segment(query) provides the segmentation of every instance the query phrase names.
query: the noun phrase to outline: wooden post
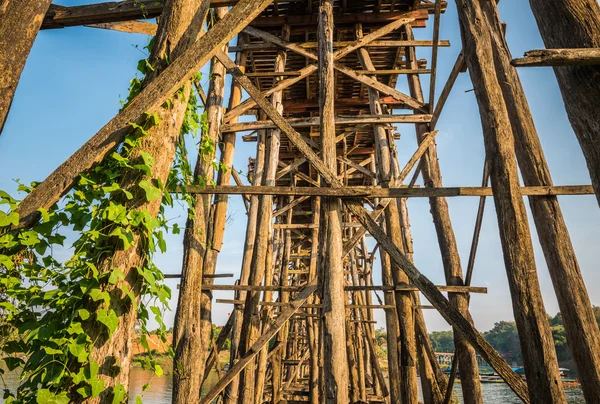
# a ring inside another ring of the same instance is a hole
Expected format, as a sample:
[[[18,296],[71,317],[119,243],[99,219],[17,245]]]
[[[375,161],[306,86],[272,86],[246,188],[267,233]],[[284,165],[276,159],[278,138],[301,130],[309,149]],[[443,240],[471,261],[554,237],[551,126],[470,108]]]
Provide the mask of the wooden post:
[[[125,284],[131,289],[138,300],[140,291],[137,268],[145,265],[145,250],[143,236],[134,232],[132,246],[126,250],[122,250],[117,245],[113,246],[115,252],[111,255],[103,255],[96,265],[102,273],[119,267],[125,274],[125,280],[106,288],[105,291],[111,294],[111,307],[117,314],[119,322],[114,333],[110,337],[98,327],[91,326],[86,331],[94,343],[94,348],[90,356],[90,361],[96,361],[100,367],[99,376],[104,381],[105,391],[98,398],[86,400],[90,403],[112,403],[112,389],[119,384],[128,386],[131,361],[131,345],[135,338],[135,327],[137,312],[127,296],[123,294],[121,287]],[[176,0],[165,7],[158,33],[149,61],[155,69],[146,76],[144,83],[147,89],[167,67],[166,58],[174,63],[193,42],[200,31],[208,8],[208,0],[204,0],[192,2]],[[129,157],[131,161],[141,160],[141,153],[149,153],[154,159],[152,175],[143,178],[165,184],[169,175],[175,155],[175,151],[188,101],[191,84],[188,80],[180,95],[173,97],[171,108],[161,108],[157,110],[160,124],[149,129],[149,134],[139,147],[135,148]],[[143,191],[138,185],[141,179],[138,169],[123,169],[119,182],[120,187],[132,193],[135,198],[122,202],[126,207],[145,210],[154,218],[158,215],[161,204],[161,197],[142,203],[145,199]],[[198,374],[197,380],[192,381],[197,385],[198,395],[202,374]],[[119,367],[119,371],[116,375],[113,369],[116,363]],[[172,49],[168,44],[178,44]]]
[[[258,198],[255,194],[250,197],[250,207],[248,215],[244,248],[243,252],[242,267],[240,273],[240,285],[247,285],[249,276],[250,266],[256,231],[256,224],[258,208]],[[230,367],[232,367],[239,356],[239,348],[242,325],[242,312],[236,307],[232,315],[234,318],[231,337],[230,356]],[[264,135],[264,131],[259,131],[256,148],[254,174],[251,183],[254,185],[260,185],[262,180],[262,174],[264,163],[264,146],[265,142]],[[234,377],[231,383],[226,387],[223,400],[224,404],[237,404],[239,381],[239,377]],[[242,95],[242,87],[237,81],[231,80],[230,98],[228,111],[240,104]],[[237,64],[244,72],[247,55],[247,51],[237,52],[236,59]],[[242,45],[248,42],[248,37],[244,34],[238,35],[238,45]],[[237,297],[241,300],[245,300],[246,292],[242,290]],[[221,208],[219,202],[215,208],[215,212],[219,212]],[[233,134],[233,140],[235,140],[235,134]]]
[[[202,289],[203,284],[211,285],[214,281],[210,278],[203,278],[203,274],[214,275],[218,252],[206,246],[214,230],[212,226],[214,218],[211,218],[210,210],[211,195],[195,195],[194,200],[193,219],[188,218],[184,234],[184,257],[177,309],[175,317],[174,330],[175,369],[173,381],[173,403],[188,403],[192,397],[199,397],[202,380],[205,370],[205,364],[212,336],[212,291]],[[216,145],[223,113],[221,105],[224,93],[225,67],[214,57],[211,62],[211,78],[206,106],[208,130],[201,136],[206,136],[209,141]],[[211,156],[199,155],[193,176],[209,183],[214,177],[214,170],[211,164],[215,156],[214,150]],[[227,8],[217,8],[217,15],[220,19],[227,12]]]
[[[494,74],[494,58],[493,47],[489,39],[490,29],[479,1],[457,0],[465,57],[481,111],[488,111],[481,115],[486,153],[490,166],[490,173],[504,256],[515,316],[523,354],[531,403],[566,403],[552,337],[549,327],[538,281],[531,237],[529,231],[527,216],[519,187],[519,181],[514,151],[514,142],[508,114],[498,79]]]
[[[529,197],[529,202],[539,238],[556,293],[569,345],[577,366],[585,396],[588,402],[600,402],[600,331],[596,324],[591,304],[564,218],[556,196],[540,198]],[[515,68],[510,65],[511,55],[503,37],[497,10],[493,4],[487,4],[487,13],[492,31],[491,37],[495,48],[495,61],[515,138],[515,148],[523,180],[526,186],[552,185],[551,175],[537,133],[525,94]]]
[[[269,195],[265,195],[259,198],[257,218],[257,228],[250,270],[249,285],[259,285],[263,278],[268,254],[268,245],[271,232],[273,197]],[[247,295],[246,299],[240,344],[243,352],[251,346],[258,336],[259,328],[259,319],[258,306],[260,293],[250,291]],[[263,175],[263,185],[275,185],[275,178],[279,157],[280,137],[281,133],[279,129],[267,130],[267,147],[265,155],[265,163]],[[253,361],[240,375],[240,402],[247,404],[253,404],[255,399],[254,385],[255,381],[255,369]],[[280,114],[283,108],[282,99],[282,92],[275,92],[272,96],[271,103]],[[277,71],[285,71],[286,51],[280,51],[277,56],[275,67]],[[284,37],[289,37],[289,26],[285,25],[283,31]]]
[[[0,7],[0,136],[4,127],[22,71],[48,8],[52,0],[5,0]]]
[[[396,293],[395,298],[399,320],[401,345],[400,354],[400,379],[401,383],[400,392],[402,402],[409,404],[418,402],[416,359],[416,344],[414,328],[414,312],[412,302],[412,293]],[[390,141],[384,128],[379,125],[374,125],[375,141],[375,151],[377,170],[380,177],[380,182],[383,187],[389,187],[393,178],[392,167],[392,155],[390,151]],[[393,240],[396,245],[402,245],[398,207],[396,201],[392,201],[385,210],[385,216],[387,233]],[[369,96],[371,112],[374,115],[383,115],[379,99],[379,95],[376,90],[369,88]],[[399,267],[392,264],[392,276],[395,285],[408,284],[408,278]],[[364,69],[369,70],[375,70],[367,50],[362,48],[358,50],[359,58]],[[362,38],[362,28],[357,26],[357,36]]]
[[[461,263],[456,240],[451,221],[447,202],[445,198],[429,198],[430,210],[436,231],[442,259],[447,285],[460,286],[464,284]],[[454,330],[454,340],[461,371],[461,386],[465,403],[483,403],[478,367],[475,350],[466,341],[462,335]],[[425,187],[443,187],[441,172],[435,143],[431,143],[422,160],[421,167]],[[468,320],[472,322],[468,307],[469,302],[466,294],[449,294],[449,300]],[[424,99],[419,75],[412,74],[407,76],[411,96],[419,101]],[[422,143],[424,134],[429,133],[429,127],[425,124],[416,126],[417,142]],[[408,66],[418,66],[414,48],[406,48]],[[404,27],[408,39],[413,39],[414,35],[410,26]]]
[[[310,404],[318,404],[320,401],[320,396],[321,386],[319,382],[319,362],[320,350],[317,345],[319,341],[319,337],[320,331],[318,327],[319,322],[314,320],[312,317],[307,320],[309,336],[310,362],[309,385],[309,398]],[[317,279],[317,267],[319,251],[319,228],[312,229],[311,240],[311,252],[309,266],[309,281]],[[314,197],[312,201],[313,223],[320,224],[320,197]],[[309,303],[317,303],[314,295],[309,298]],[[311,309],[311,313],[316,313],[316,310]]]
[[[349,400],[348,390],[349,382],[346,349],[344,280],[342,257],[342,207],[341,200],[337,198],[324,198],[322,202],[320,230],[319,235],[322,246],[319,263],[319,272],[322,276],[321,282],[322,316],[322,327],[324,355],[325,394],[322,402],[334,404],[347,404]],[[333,173],[337,172],[334,102],[335,93],[334,84],[333,36],[333,0],[321,0],[319,11],[318,40],[319,44],[319,81],[320,133],[323,162]]]
[[[558,81],[569,119],[579,142],[586,160],[599,205],[600,203],[600,121],[598,117],[597,103],[600,98],[600,66],[588,66],[555,67],[554,71]],[[600,6],[596,0],[557,0],[550,3],[542,0],[529,0],[530,4],[543,40],[548,49],[565,48],[600,48]]]

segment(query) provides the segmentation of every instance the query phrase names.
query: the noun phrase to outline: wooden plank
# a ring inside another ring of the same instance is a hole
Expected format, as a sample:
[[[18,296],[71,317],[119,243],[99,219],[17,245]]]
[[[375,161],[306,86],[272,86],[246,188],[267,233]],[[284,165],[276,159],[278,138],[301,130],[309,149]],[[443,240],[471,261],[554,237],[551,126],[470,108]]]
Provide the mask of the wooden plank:
[[[230,186],[202,187],[198,186],[189,186],[185,189],[190,193],[215,194],[232,194],[296,196],[333,196],[343,198],[403,198],[462,197],[472,197],[493,196],[492,187],[447,187],[413,188],[403,187],[387,188],[355,186],[347,187],[341,189],[331,188],[301,187],[269,186],[244,186],[240,187]],[[594,195],[592,185],[568,185],[566,186],[530,186],[521,187],[521,195],[526,196],[543,196]]]
[[[335,125],[381,124],[408,123],[428,123],[431,119],[431,115],[425,114],[408,114],[404,115],[360,115],[352,117],[337,116],[335,119]],[[270,120],[263,121],[245,122],[234,124],[226,124],[221,127],[221,133],[251,131],[265,129],[274,129],[278,127]],[[287,120],[290,125],[295,128],[300,128],[315,127],[320,126],[319,117],[311,118],[288,118]]]
[[[600,48],[580,48],[578,49],[554,49],[532,50],[525,53],[523,58],[512,59],[511,63],[513,66],[520,67],[549,66],[587,66],[600,64]]]
[[[18,228],[29,227],[34,224],[39,216],[39,208],[49,208],[67,192],[80,174],[101,160],[121,142],[129,131],[131,122],[141,122],[145,113],[151,112],[158,108],[186,82],[213,56],[252,20],[257,15],[270,4],[271,0],[240,0],[232,10],[203,36],[202,40],[196,42],[141,91],[139,95],[41,183],[21,202],[18,211],[20,218]]]
[[[213,285],[204,285],[203,289],[209,290],[226,291],[246,291],[250,290],[255,291],[286,291],[288,292],[300,290],[303,286],[285,286],[273,285],[269,286],[259,285]],[[345,291],[403,291],[418,291],[418,288],[412,286],[404,285],[389,286],[381,285],[370,285],[366,286],[344,286]],[[436,288],[442,292],[455,293],[464,293],[487,294],[487,287],[461,286],[436,285]],[[310,256],[305,257],[310,259]]]
[[[257,339],[247,351],[244,356],[237,361],[224,376],[217,383],[201,400],[201,404],[210,404],[225,388],[254,358],[261,350],[277,333],[291,317],[295,314],[308,298],[317,288],[317,284],[312,284],[305,287],[293,301],[287,304],[286,308],[271,325],[266,332]]]
[[[89,24],[85,25],[87,27],[103,29],[129,33],[136,33],[148,35],[155,35],[157,30],[158,25],[142,21],[122,21],[118,22],[110,22],[93,24]]]

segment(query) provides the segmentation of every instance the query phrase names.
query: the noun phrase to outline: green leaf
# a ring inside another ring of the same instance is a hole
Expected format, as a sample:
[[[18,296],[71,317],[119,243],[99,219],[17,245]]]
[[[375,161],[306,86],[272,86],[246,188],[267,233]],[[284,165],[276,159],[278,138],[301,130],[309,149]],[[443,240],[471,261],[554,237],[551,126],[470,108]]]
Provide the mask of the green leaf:
[[[157,198],[161,198],[161,193],[159,189],[154,186],[149,180],[142,180],[138,185],[145,191],[146,195],[146,199],[147,201],[151,201]]]
[[[11,371],[12,371],[21,366],[25,363],[21,358],[15,357],[5,357],[3,359],[6,364],[7,368]]]
[[[130,230],[125,229],[121,227],[117,227],[108,235],[111,236],[115,236],[119,238],[120,238],[123,243],[123,246],[124,250],[128,250],[130,246],[134,239],[133,234]]]
[[[106,305],[110,304],[110,296],[106,291],[102,291],[98,288],[94,288],[89,291],[89,293],[90,297],[95,301],[100,301],[98,300],[103,299],[106,304]]]
[[[85,343],[77,342],[73,342],[68,345],[69,352],[73,355],[73,356],[77,358],[78,362],[81,363],[85,362],[87,360],[88,354]],[[85,337],[84,339],[81,341],[85,341]],[[80,340],[80,338],[77,339]]]
[[[114,285],[115,284],[119,281],[124,279],[125,277],[123,273],[120,269],[116,268],[111,272],[111,274],[108,280],[109,283]]]
[[[10,270],[11,269],[13,269],[14,265],[12,259],[6,255],[0,254],[0,266],[3,266]]]
[[[90,314],[88,310],[84,309],[79,309],[78,312],[79,317],[83,320],[87,320],[90,316]]]
[[[108,313],[106,309],[99,309],[97,313],[97,320],[104,324],[109,330],[109,335],[112,335],[116,329],[119,321],[117,316],[114,310],[112,309],[108,311]]]
[[[19,219],[19,214],[15,212],[11,212],[8,214],[2,211],[0,211],[0,227],[6,227],[11,225],[18,225]]]
[[[45,352],[50,355],[62,355],[63,353],[63,351],[47,346],[45,346],[44,349]]]
[[[20,234],[19,235],[19,239],[21,240],[21,244],[27,246],[32,246],[40,242],[38,235],[35,231],[27,231]]]
[[[136,400],[135,398],[136,404],[142,404],[143,402],[141,398],[139,397],[141,396],[136,396]]]
[[[159,231],[156,233],[158,245],[162,253],[164,253],[168,250],[167,249],[166,241],[164,240],[162,231]]]
[[[160,365],[156,364],[154,370],[155,374],[160,377],[160,375],[161,377],[164,373]]]
[[[125,388],[120,384],[118,384],[114,387],[113,392],[113,397],[112,404],[119,404],[123,402],[125,400],[126,394]]]
[[[58,394],[56,394],[47,389],[40,389],[37,393],[36,402],[39,404],[68,404],[70,400],[66,392],[62,392]]]
[[[92,397],[98,397],[104,390],[104,380],[100,379],[94,379],[90,381],[90,385],[92,389]]]

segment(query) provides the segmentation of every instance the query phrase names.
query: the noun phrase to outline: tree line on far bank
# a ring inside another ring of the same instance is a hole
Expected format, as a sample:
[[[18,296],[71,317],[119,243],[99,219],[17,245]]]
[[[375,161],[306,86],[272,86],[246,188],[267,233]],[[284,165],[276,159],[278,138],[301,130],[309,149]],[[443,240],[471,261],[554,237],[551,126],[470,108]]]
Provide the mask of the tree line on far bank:
[[[483,333],[485,339],[510,363],[523,364],[522,357],[518,335],[517,327],[514,321],[500,321],[495,323],[493,328]],[[548,318],[553,337],[558,360],[562,363],[568,363],[572,362],[572,354],[567,344],[567,340],[561,313],[559,312],[553,317],[549,315]],[[453,332],[450,330],[446,331],[435,331],[429,334],[435,352],[454,352],[454,345]],[[594,306],[593,309],[598,326],[600,327],[600,306]]]

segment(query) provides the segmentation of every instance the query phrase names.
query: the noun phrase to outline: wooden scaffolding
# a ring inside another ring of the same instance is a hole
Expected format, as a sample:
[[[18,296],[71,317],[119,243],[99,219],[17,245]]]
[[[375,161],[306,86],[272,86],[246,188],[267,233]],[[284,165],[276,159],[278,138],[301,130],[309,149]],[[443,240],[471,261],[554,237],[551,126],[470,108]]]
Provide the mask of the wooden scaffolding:
[[[441,0],[197,0],[196,9],[214,9],[212,26],[149,82],[137,97],[22,202],[20,228],[33,225],[40,207],[49,207],[67,192],[75,178],[115,148],[123,138],[123,129],[149,111],[155,111],[205,64],[211,62],[210,87],[204,99],[209,128],[204,134],[219,143],[221,164],[229,169],[217,172],[209,165],[197,168],[197,172],[217,181],[215,187],[190,186],[188,190],[196,195],[198,215],[188,223],[174,342],[177,366],[185,370],[174,378],[174,402],[198,402],[203,380],[215,365],[220,379],[200,401],[207,404],[218,398],[225,403],[417,403],[420,382],[425,403],[452,403],[452,386],[459,366],[464,402],[483,403],[476,353],[491,365],[523,402],[566,403],[538,282],[523,196],[527,196],[553,282],[587,402],[600,402],[600,337],[556,195],[600,194],[595,172],[590,186],[554,186],[507,46],[495,2],[480,0],[456,0],[463,38],[462,51],[441,91],[436,84],[437,48],[451,45],[438,35],[447,3]],[[165,23],[185,0],[139,0],[71,7],[51,5],[49,0],[9,0],[0,28],[0,59],[12,52],[17,56],[0,61],[0,75],[8,84],[0,99],[0,129],[4,122],[21,69],[38,30],[80,25],[151,34],[172,29]],[[469,314],[469,294],[488,291],[470,284],[486,196],[494,198],[515,316],[523,350],[527,379],[526,383],[478,333]],[[468,69],[479,104],[487,157],[481,187],[444,188],[435,145],[436,125],[457,76]],[[446,285],[435,285],[414,266],[407,198],[428,198],[443,260]],[[228,195],[241,195],[249,215],[241,274],[235,285],[215,285],[217,257],[223,242]],[[600,21],[563,47],[571,49],[533,53],[514,65],[555,65],[599,78]],[[428,338],[419,291],[453,328],[456,348],[450,378],[441,372]],[[469,257],[461,265],[446,198],[460,196],[481,198]],[[415,124],[418,146],[405,166],[399,164],[395,142],[398,123]],[[256,156],[249,162],[250,184],[245,186],[231,167],[237,141],[256,143]],[[600,117],[593,118],[593,128],[576,129],[591,171],[600,163],[597,149]],[[385,310],[388,370],[384,372],[376,351],[374,310]],[[218,338],[212,341],[211,306],[222,302],[236,306]],[[598,18],[597,2],[590,0],[588,9],[570,9],[566,0],[552,12],[569,14],[572,25]],[[572,92],[600,92],[597,81],[592,89],[584,80],[557,70],[558,81]],[[227,337],[232,340],[230,368],[222,371],[215,359]],[[415,40],[413,30],[433,24],[429,40]],[[374,258],[380,258],[382,285],[373,284]],[[582,120],[594,114],[590,104],[570,113]],[[550,17],[531,0],[539,25],[545,25]],[[233,299],[212,300],[213,290],[233,291]],[[431,48],[431,59],[417,59],[415,49],[421,47]],[[229,105],[223,105],[227,74],[232,77]],[[408,95],[396,89],[399,81],[408,83]],[[375,238],[375,249],[369,249],[366,236]],[[553,43],[551,30],[544,31],[544,40]],[[160,25],[139,20],[160,17]],[[242,116],[254,116],[255,120],[237,120]],[[422,175],[424,186],[414,185]]]

